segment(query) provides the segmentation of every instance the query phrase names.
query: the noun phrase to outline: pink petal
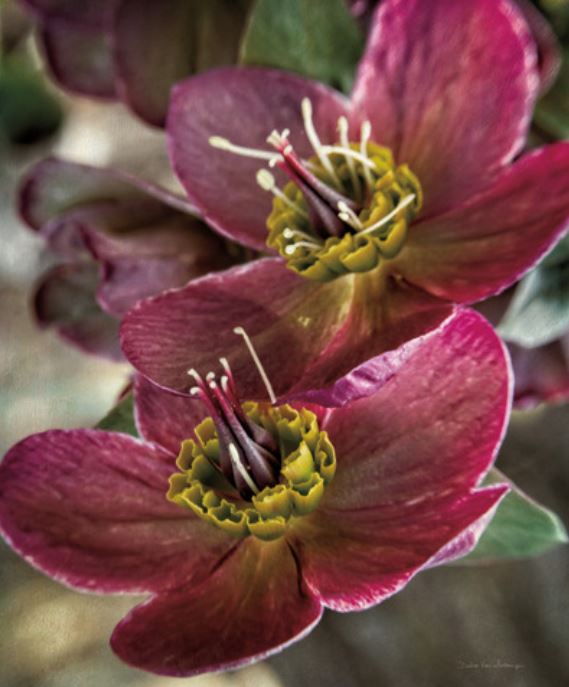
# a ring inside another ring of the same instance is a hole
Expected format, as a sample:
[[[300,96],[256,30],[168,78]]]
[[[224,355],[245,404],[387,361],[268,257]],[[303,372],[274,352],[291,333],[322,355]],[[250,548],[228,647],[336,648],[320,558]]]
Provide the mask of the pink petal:
[[[514,344],[508,344],[512,360],[515,381],[514,402],[517,408],[527,409],[535,406],[542,402],[561,402],[569,400],[569,336],[548,344],[532,349],[525,348]]]
[[[511,384],[509,364],[503,344],[490,325],[474,311],[463,310],[445,326],[411,346],[411,352],[404,351],[400,358],[395,354],[369,361],[373,376],[380,378],[381,366],[387,367],[386,380],[375,393],[331,412],[325,425],[338,457],[338,472],[326,492],[324,508],[342,511],[366,508],[391,507],[418,499],[424,500],[449,491],[467,490],[475,486],[491,466],[507,425],[511,401]]]
[[[174,456],[160,448],[125,435],[91,430],[52,431],[28,437],[10,450],[0,467],[0,530],[10,545],[31,564],[55,579],[74,588],[103,592],[138,592],[163,590],[206,578],[220,560],[235,544],[236,540],[167,501],[168,477],[175,471]]]
[[[61,0],[24,0],[26,4],[38,15],[42,48],[53,76],[63,87],[73,92],[89,96],[110,99],[115,98],[114,70],[109,43],[109,32],[115,0],[89,0],[79,3],[72,3]]]
[[[119,343],[119,321],[103,311],[94,297],[99,279],[98,269],[94,264],[80,263],[59,265],[43,275],[34,294],[33,304],[38,323],[43,327],[54,327],[62,338],[85,352],[122,362],[123,358]]]
[[[569,221],[569,143],[560,143],[546,147],[526,156],[502,174],[493,186],[464,205],[430,221],[421,222],[411,227],[407,245],[397,262],[396,267],[407,280],[437,296],[456,302],[473,302],[500,292],[516,281],[535,264],[559,239],[567,229]]]
[[[540,11],[528,0],[516,0],[516,3],[521,11],[530,29],[537,46],[538,63],[538,67],[540,75],[540,94],[545,93],[552,85],[559,71],[560,65],[560,46],[558,40],[549,23]]]
[[[343,279],[319,285],[299,277],[285,267],[281,259],[267,258],[196,280],[184,288],[166,293],[139,303],[124,318],[121,333],[123,351],[132,364],[144,375],[161,385],[182,392],[187,392],[191,384],[187,374],[188,367],[193,367],[203,374],[220,371],[219,358],[224,355],[228,358],[243,398],[267,398],[267,394],[242,338],[232,333],[235,327],[242,326],[252,338],[258,354],[277,393],[285,393],[320,355],[330,339],[342,324],[344,306],[352,296],[352,281]]]
[[[321,605],[303,586],[295,559],[284,540],[263,544],[250,539],[243,544],[206,580],[197,586],[187,586],[175,592],[158,596],[135,608],[116,628],[111,639],[111,646],[120,658],[135,667],[163,675],[190,676],[206,672],[236,668],[261,659],[282,649],[306,635],[318,622],[322,613]]]
[[[150,123],[159,126],[164,126],[170,90],[173,84],[195,71],[235,62],[238,50],[238,42],[246,14],[244,4],[230,0],[209,0],[205,3],[192,3],[185,0],[169,0],[163,3],[152,0],[122,0],[117,9],[114,27],[114,53],[118,78],[118,87],[121,97],[137,114]],[[144,51],[144,66],[141,68],[140,51]]]
[[[134,383],[135,411],[136,424],[140,434],[144,439],[158,444],[164,447],[177,456],[182,441],[193,437],[193,429],[208,415],[202,403],[195,399],[165,391],[140,375],[136,375]]]
[[[298,522],[298,544],[304,580],[320,598],[324,605],[337,611],[360,610],[381,602],[400,590],[419,572],[461,552],[467,552],[464,542],[465,534],[492,511],[508,489],[505,484],[469,493],[448,492],[394,505],[387,504],[382,507],[365,507],[349,511],[329,511],[321,507],[310,517]]]
[[[173,90],[167,125],[171,157],[174,167],[192,202],[200,209],[207,221],[228,237],[253,248],[264,249],[267,232],[266,221],[271,209],[272,196],[260,189],[256,182],[256,171],[266,165],[263,161],[246,158],[213,148],[209,143],[210,136],[223,136],[238,145],[272,151],[265,138],[274,130],[291,129],[291,141],[301,156],[308,156],[312,153],[303,128],[300,103],[304,97],[311,98],[315,125],[323,142],[336,140],[336,121],[345,111],[346,104],[340,95],[322,85],[277,70],[226,68],[208,72],[178,84]]]
[[[85,232],[87,245],[93,257],[102,267],[102,279],[97,294],[98,300],[106,311],[121,316],[139,300],[185,284],[191,280],[213,271],[229,266],[233,262],[223,241],[199,221],[180,213],[170,213],[139,229],[130,229],[123,236],[112,236],[97,230]]]
[[[466,2],[451,0],[405,0],[384,0],[377,11],[367,48],[360,66],[353,95],[354,110],[361,119],[370,118],[375,139],[393,149],[399,162],[408,162],[421,181],[426,195],[425,214],[432,215],[457,204],[488,184],[501,168],[521,149],[529,123],[538,86],[534,43],[520,12],[506,0],[473,0]]]

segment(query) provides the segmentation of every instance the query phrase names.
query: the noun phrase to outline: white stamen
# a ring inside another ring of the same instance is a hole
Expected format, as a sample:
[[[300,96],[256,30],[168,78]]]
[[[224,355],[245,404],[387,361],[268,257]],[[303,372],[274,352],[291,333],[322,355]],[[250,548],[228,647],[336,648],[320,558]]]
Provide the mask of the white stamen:
[[[360,153],[349,148],[345,149],[344,147],[338,146],[323,146],[323,150],[328,153],[336,153],[345,156],[347,161],[349,160],[352,161],[352,158],[357,160],[363,165],[367,167],[371,170],[375,170],[375,165],[368,157],[364,156]]]
[[[312,104],[309,98],[305,97],[301,103],[301,108],[304,125],[307,136],[315,152],[321,163],[332,179],[338,189],[342,190],[342,185],[340,180],[337,176],[333,166],[326,154],[313,124],[312,115]]]
[[[215,379],[215,374],[211,371],[206,374],[206,380],[209,382]]]
[[[246,157],[265,160],[271,162],[276,158],[277,162],[280,156],[270,151],[266,151],[240,146],[233,144],[228,140],[219,136],[213,136],[209,138],[209,143],[212,147]]]
[[[229,387],[229,379],[227,375],[223,375],[221,378],[221,386],[224,393],[227,394]]]
[[[285,253],[288,255],[293,255],[296,251],[297,248],[301,247],[305,247],[311,250],[320,250],[321,246],[311,242],[305,241],[300,241],[293,244],[291,244],[285,247]]]
[[[338,120],[337,126],[340,138],[340,142],[342,149],[342,153],[345,157],[347,163],[354,192],[355,198],[361,198],[361,190],[359,180],[351,154],[357,151],[352,151],[349,146],[348,131],[349,126],[346,116],[341,116]]]
[[[363,229],[363,226],[359,218],[355,212],[343,201],[339,201],[337,206],[340,211],[338,215],[339,218],[354,228],[358,230]]]
[[[292,239],[297,236],[304,238],[312,243],[316,245],[315,237],[309,234],[298,229],[291,229],[290,227],[286,227],[282,233],[284,238],[288,239]]]
[[[360,146],[360,151],[361,155],[367,159],[369,159],[367,155],[367,144],[371,135],[371,123],[367,120],[362,123],[361,127]],[[366,182],[369,188],[373,188],[373,179],[369,170],[367,166],[364,164],[363,169]]]
[[[199,383],[203,382],[202,381],[201,377],[197,371],[193,368],[187,370],[187,374],[192,377]]]
[[[263,382],[268,393],[271,403],[275,404],[277,399],[272,386],[264,368],[249,337],[244,328],[239,326],[233,329],[234,333],[243,337],[248,348],[250,354],[255,364]]]
[[[243,465],[240,458],[238,451],[236,447],[233,443],[230,443],[228,447],[231,461],[233,465],[241,475],[248,486],[254,494],[258,494],[259,490]]]
[[[222,367],[228,376],[232,375],[231,369],[228,362],[227,358],[223,357],[222,356],[219,360],[219,361]]]
[[[415,194],[411,194],[406,197],[389,213],[380,220],[363,231],[361,233],[362,235],[371,233],[384,225],[388,222],[394,217],[403,209],[409,205],[413,202],[415,198]]]
[[[259,186],[264,190],[272,193],[283,201],[287,205],[303,216],[308,218],[308,214],[298,205],[285,195],[286,194],[277,187],[274,176],[269,171],[261,168],[257,173],[256,179]]]
[[[195,395],[199,394],[201,390],[200,389],[200,388],[195,386],[190,388],[190,393],[191,395]]]

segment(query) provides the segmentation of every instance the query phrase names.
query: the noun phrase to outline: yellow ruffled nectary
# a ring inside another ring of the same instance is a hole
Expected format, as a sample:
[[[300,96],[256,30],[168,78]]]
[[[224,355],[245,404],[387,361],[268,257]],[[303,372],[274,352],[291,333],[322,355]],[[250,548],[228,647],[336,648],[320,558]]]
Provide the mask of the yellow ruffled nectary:
[[[313,227],[308,203],[301,189],[292,180],[282,190],[287,200],[278,196],[274,198],[272,211],[267,221],[269,233],[266,245],[277,250],[287,261],[288,267],[308,279],[323,282],[332,280],[346,274],[367,272],[377,267],[381,261],[394,258],[401,250],[405,242],[408,226],[422,207],[423,196],[420,182],[406,164],[395,166],[393,156],[389,148],[367,142],[367,157],[373,166],[368,166],[339,152],[328,155],[336,177],[335,181],[315,156],[309,162],[311,171],[322,181],[332,188],[339,188],[343,195],[363,207],[351,222],[344,226],[345,232],[339,236],[319,237]],[[360,150],[359,144],[350,144],[350,149],[356,153]]]
[[[325,431],[320,431],[316,415],[307,409],[297,410],[288,405],[275,407],[268,404],[248,402],[242,406],[249,419],[269,432],[277,441],[280,460],[280,470],[277,483],[262,490],[245,502],[219,469],[219,443],[213,420],[208,417],[194,429],[197,441],[190,439],[183,441],[177,463],[180,472],[170,477],[170,487],[167,497],[170,501],[189,508],[200,517],[230,534],[240,537],[252,535],[262,540],[269,541],[280,537],[295,518],[306,515],[317,508],[325,489],[335,474],[336,461],[334,448]]]

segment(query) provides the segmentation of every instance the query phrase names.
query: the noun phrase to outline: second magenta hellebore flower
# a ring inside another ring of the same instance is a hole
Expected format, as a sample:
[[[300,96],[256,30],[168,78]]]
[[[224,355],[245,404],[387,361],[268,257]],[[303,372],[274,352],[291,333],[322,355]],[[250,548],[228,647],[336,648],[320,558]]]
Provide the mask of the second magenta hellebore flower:
[[[196,281],[179,291],[147,301],[127,315],[123,327],[123,351],[142,373],[164,386],[182,391],[185,383],[184,359],[189,349],[197,366],[210,367],[226,346],[233,326],[242,325],[250,332],[280,395],[303,389],[325,388],[366,360],[436,326],[449,314],[448,303],[473,303],[503,290],[529,270],[566,230],[569,213],[569,143],[554,144],[517,159],[522,150],[539,86],[535,44],[521,11],[509,0],[435,0],[431,2],[384,0],[376,14],[350,99],[324,86],[278,70],[225,68],[184,81],[173,90],[168,123],[173,165],[190,198],[211,225],[239,242],[281,255]],[[235,348],[228,355],[236,369],[246,366]]]
[[[311,404],[238,403],[237,383],[223,359],[223,375],[192,373],[193,394],[204,402],[165,392],[139,376],[135,384],[136,420],[142,440],[123,434],[91,430],[50,431],[27,438],[11,449],[0,467],[0,529],[9,544],[35,567],[73,588],[104,593],[151,593],[151,597],[120,622],[110,641],[119,657],[137,667],[163,674],[180,676],[236,667],[267,656],[305,635],[319,621],[324,607],[339,611],[361,610],[378,603],[400,590],[420,571],[464,555],[473,548],[507,487],[476,488],[493,461],[508,419],[511,393],[508,363],[500,340],[479,314],[463,310],[434,332],[376,360],[384,380],[364,398],[333,411]]]

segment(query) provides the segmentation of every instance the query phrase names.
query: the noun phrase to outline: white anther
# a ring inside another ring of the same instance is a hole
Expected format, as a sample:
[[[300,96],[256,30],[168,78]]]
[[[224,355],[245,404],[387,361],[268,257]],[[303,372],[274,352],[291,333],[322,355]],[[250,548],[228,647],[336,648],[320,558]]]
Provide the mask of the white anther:
[[[219,361],[222,367],[229,377],[232,373],[227,358],[223,357],[222,356],[219,360]]]
[[[415,194],[410,194],[403,199],[394,209],[377,222],[361,232],[362,235],[370,233],[382,227],[394,217],[402,210],[413,202],[415,198]]]
[[[239,146],[232,143],[229,140],[219,136],[213,136],[209,138],[209,143],[212,147],[246,157],[265,160],[271,162],[276,157],[277,157],[277,161],[280,156],[277,156],[273,152]]]
[[[305,130],[308,138],[316,154],[325,170],[327,171],[337,188],[342,190],[342,184],[335,171],[333,166],[324,150],[313,123],[312,116],[312,104],[309,98],[305,97],[301,103],[301,109]]]
[[[264,190],[272,193],[279,198],[287,205],[303,216],[308,218],[308,214],[301,207],[286,196],[286,194],[277,187],[274,176],[269,171],[261,168],[257,173],[256,179],[260,187]]]
[[[361,127],[360,144],[360,152],[362,156],[369,160],[367,153],[367,145],[371,135],[371,123],[367,120],[362,123]],[[369,188],[372,188],[374,182],[368,167],[364,164],[363,169],[366,182]]]
[[[337,124],[342,152],[346,160],[352,183],[355,198],[361,199],[361,189],[359,180],[352,157],[350,153],[357,152],[351,150],[348,137],[348,131],[349,127],[347,118],[345,116],[341,116],[338,120]]]
[[[193,368],[187,370],[187,374],[192,377],[199,383],[203,382],[202,381],[201,377],[197,371]]]
[[[288,239],[292,239],[296,237],[301,237],[312,243],[316,246],[315,237],[309,234],[297,229],[291,229],[290,227],[286,227],[282,233],[284,238]]]
[[[251,490],[254,494],[258,494],[259,490],[241,461],[238,450],[234,444],[230,443],[228,448],[232,464],[239,473],[243,478],[247,485]]]
[[[277,399],[267,374],[259,358],[251,340],[243,327],[234,327],[234,333],[243,337],[251,356],[264,384],[269,396],[271,403],[275,404]]]
[[[363,226],[359,218],[355,212],[343,201],[339,201],[337,206],[340,211],[338,215],[339,218],[357,230],[363,229]]]
[[[195,395],[199,394],[201,390],[200,389],[200,388],[195,386],[190,388],[189,392],[191,395]]]
[[[215,374],[211,371],[206,374],[206,380],[209,381],[214,380],[215,378]]]
[[[217,383],[212,379],[213,380],[209,380],[208,384],[209,388],[213,390],[217,388]]]

